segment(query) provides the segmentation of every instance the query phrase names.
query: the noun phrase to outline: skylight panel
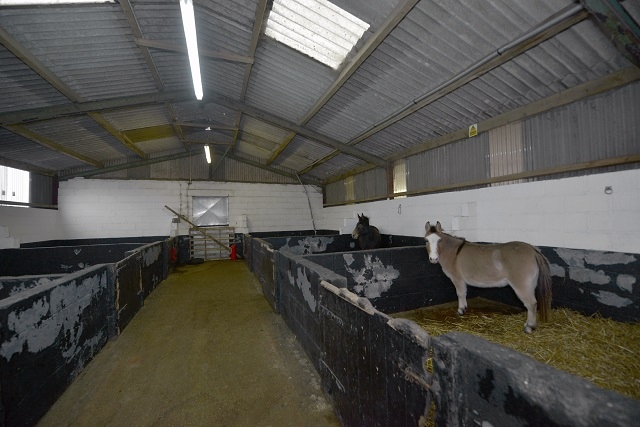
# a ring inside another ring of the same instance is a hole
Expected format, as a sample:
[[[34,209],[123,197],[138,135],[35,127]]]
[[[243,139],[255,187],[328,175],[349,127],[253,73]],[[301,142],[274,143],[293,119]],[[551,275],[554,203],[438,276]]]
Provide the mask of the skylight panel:
[[[333,68],[337,69],[360,38],[369,27],[367,23],[326,0],[274,0],[267,24],[265,34]]]

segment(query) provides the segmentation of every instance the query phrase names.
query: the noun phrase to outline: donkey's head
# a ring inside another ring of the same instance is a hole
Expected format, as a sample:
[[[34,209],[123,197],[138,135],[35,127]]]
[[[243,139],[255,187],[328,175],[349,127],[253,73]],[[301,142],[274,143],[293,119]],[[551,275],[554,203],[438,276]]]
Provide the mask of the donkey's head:
[[[439,262],[439,243],[442,239],[442,228],[440,222],[438,221],[435,226],[431,225],[430,222],[426,222],[425,229],[426,233],[425,235],[426,245],[426,249],[429,257],[429,261],[434,264]]]

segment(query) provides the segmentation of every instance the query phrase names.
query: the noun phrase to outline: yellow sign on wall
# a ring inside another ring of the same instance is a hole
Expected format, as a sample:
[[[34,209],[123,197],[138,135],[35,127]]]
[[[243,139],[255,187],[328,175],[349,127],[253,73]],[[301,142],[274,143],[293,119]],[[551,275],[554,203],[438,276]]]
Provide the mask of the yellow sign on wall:
[[[476,124],[474,124],[469,126],[469,137],[473,137],[477,136],[478,132],[478,125]]]

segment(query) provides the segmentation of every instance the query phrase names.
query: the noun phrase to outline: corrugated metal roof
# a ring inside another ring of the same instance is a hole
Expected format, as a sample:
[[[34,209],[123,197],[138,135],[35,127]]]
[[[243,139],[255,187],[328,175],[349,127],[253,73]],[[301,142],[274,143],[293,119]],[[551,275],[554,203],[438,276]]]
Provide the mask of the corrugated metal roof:
[[[126,162],[141,162],[151,153],[148,165],[109,172],[109,176],[169,178],[194,174],[196,157],[167,158],[166,163],[152,163],[154,157],[201,151],[201,143],[211,141],[228,145],[235,164],[228,174],[243,180],[269,179],[270,168],[284,167],[310,179],[328,180],[385,164],[386,160],[424,149],[432,141],[455,137],[471,123],[481,122],[542,101],[571,88],[605,79],[600,92],[640,79],[638,71],[627,73],[624,82],[613,76],[621,70],[639,65],[640,60],[614,45],[615,34],[607,33],[572,0],[446,0],[336,0],[332,2],[371,26],[337,71],[264,35],[271,2],[267,0],[200,0],[194,4],[205,94],[203,102],[195,102],[178,2],[174,0],[123,0],[118,4],[41,7],[0,7],[0,126],[0,157],[63,176]],[[549,29],[522,45],[522,36],[535,27],[547,22],[562,10],[567,15],[558,19],[566,29],[537,44]],[[640,11],[637,2],[620,3],[637,21]],[[50,144],[35,144],[29,137],[45,138]],[[195,174],[209,180],[208,166]],[[213,125],[209,134],[193,123]],[[512,46],[524,50],[512,57]],[[284,171],[276,180],[292,178]],[[19,124],[23,133],[9,131]],[[605,154],[618,152],[614,149],[603,148]],[[248,169],[246,176],[234,166]]]

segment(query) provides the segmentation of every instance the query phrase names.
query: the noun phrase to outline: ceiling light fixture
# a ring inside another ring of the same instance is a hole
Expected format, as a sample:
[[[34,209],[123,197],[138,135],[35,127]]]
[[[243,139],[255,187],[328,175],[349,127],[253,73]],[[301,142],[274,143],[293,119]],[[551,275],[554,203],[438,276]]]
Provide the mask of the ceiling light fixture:
[[[207,163],[211,164],[211,158],[210,149],[209,145],[204,145],[204,147]]]
[[[200,69],[197,42],[196,30],[193,4],[192,0],[180,0],[180,6],[188,53],[195,94],[198,100],[202,100],[203,96],[203,92]]]

